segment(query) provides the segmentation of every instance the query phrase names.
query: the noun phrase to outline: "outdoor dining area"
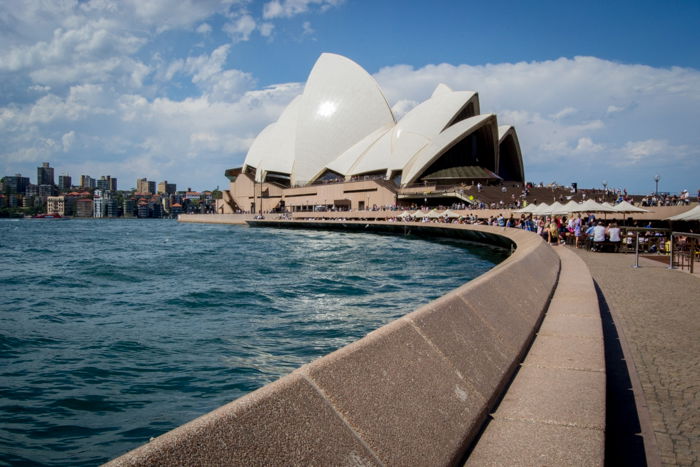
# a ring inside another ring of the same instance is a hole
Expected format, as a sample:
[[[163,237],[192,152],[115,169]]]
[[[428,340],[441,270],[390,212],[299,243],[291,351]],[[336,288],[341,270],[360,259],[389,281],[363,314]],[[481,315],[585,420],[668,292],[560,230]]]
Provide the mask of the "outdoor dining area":
[[[590,199],[583,202],[570,201],[564,204],[556,202],[550,205],[544,203],[529,205],[513,212],[524,213],[540,216],[547,216],[566,215],[578,213],[589,213],[618,214],[643,213],[649,212],[648,210],[635,206],[627,201],[623,201],[614,205],[607,202],[600,203]]]

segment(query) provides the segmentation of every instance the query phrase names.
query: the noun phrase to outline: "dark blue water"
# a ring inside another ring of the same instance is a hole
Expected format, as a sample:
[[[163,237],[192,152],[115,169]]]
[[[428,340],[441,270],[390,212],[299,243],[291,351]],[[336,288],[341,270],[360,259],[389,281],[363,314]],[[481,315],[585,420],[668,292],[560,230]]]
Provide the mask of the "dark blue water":
[[[239,226],[183,224],[164,220],[0,220],[0,464],[92,465],[104,462],[196,417],[276,379],[299,366],[355,340],[482,273],[504,258],[502,250],[453,242],[436,243],[408,238],[367,234],[255,229]]]

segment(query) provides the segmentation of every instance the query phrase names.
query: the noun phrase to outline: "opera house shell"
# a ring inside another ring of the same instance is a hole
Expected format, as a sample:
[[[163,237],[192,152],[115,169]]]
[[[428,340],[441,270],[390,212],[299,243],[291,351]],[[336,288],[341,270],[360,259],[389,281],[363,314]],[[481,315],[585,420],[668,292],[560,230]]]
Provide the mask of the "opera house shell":
[[[268,183],[284,188],[299,187],[325,183],[373,179],[393,182],[397,189],[426,184],[448,185],[481,183],[524,182],[523,162],[517,135],[513,126],[498,126],[496,114],[480,114],[478,93],[470,91],[454,91],[444,84],[439,84],[429,99],[416,106],[398,121],[374,78],[356,63],[340,55],[325,53],[319,57],[310,74],[303,92],[292,101],[277,120],[262,131],[251,145],[242,167],[226,171],[233,183],[242,175],[259,184]]]

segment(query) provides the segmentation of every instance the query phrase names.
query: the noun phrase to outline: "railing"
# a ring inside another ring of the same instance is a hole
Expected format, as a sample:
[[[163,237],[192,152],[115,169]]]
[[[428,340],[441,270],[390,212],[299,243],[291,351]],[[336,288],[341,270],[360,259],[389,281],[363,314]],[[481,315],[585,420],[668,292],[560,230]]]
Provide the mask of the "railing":
[[[669,269],[674,269],[676,265],[680,269],[688,268],[690,273],[694,273],[695,266],[695,262],[700,260],[700,234],[681,232],[672,232],[670,243],[669,265]]]
[[[667,228],[650,228],[628,227],[621,227],[621,235],[622,243],[620,249],[623,252],[629,252],[653,254],[668,254],[669,250],[669,244],[672,230]]]

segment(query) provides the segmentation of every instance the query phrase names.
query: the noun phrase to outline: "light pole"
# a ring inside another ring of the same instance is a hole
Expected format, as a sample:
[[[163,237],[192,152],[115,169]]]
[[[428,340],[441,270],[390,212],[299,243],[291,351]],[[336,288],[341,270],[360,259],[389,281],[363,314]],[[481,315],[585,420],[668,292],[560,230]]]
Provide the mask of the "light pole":
[[[605,180],[603,180],[602,184],[604,188],[604,196],[606,200],[607,198],[607,188],[608,182]]]
[[[658,197],[658,184],[661,178],[660,175],[656,174],[654,178],[654,180],[656,185],[655,189],[655,193]]]

